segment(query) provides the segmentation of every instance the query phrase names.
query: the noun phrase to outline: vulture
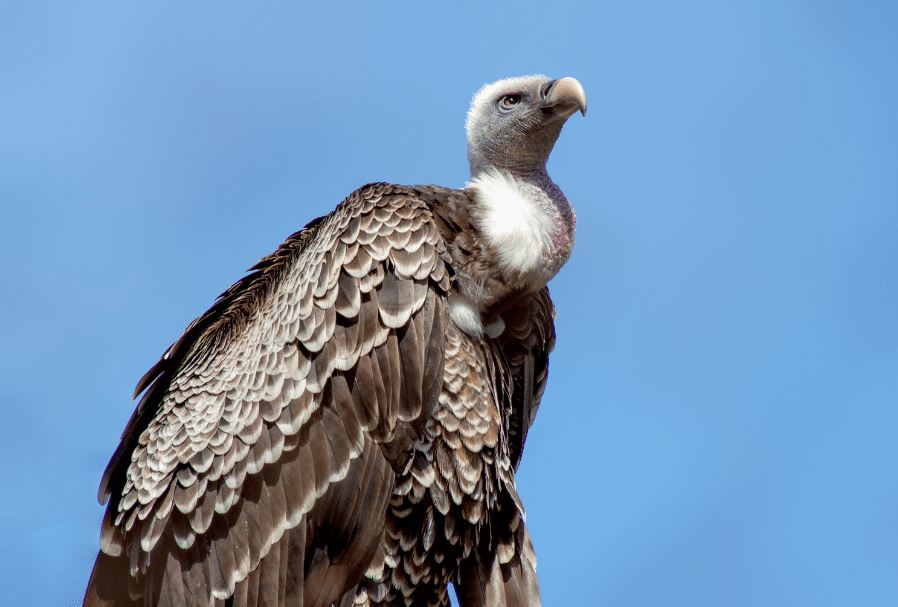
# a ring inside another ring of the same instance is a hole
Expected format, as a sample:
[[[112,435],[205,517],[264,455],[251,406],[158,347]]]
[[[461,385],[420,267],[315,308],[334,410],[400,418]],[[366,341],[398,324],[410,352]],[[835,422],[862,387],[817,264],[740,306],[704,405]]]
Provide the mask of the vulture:
[[[448,606],[451,584],[462,607],[539,605],[536,560],[513,477],[547,381],[548,357],[555,344],[554,308],[546,285],[568,259],[574,242],[575,214],[565,196],[547,173],[546,162],[567,118],[586,109],[585,91],[577,79],[527,76],[487,84],[473,97],[466,123],[470,178],[464,189],[372,183],[353,192],[329,214],[312,221],[260,261],[193,322],[137,384],[134,397],[143,394],[100,481],[99,500],[107,505],[101,527],[100,546],[83,602],[86,607]]]

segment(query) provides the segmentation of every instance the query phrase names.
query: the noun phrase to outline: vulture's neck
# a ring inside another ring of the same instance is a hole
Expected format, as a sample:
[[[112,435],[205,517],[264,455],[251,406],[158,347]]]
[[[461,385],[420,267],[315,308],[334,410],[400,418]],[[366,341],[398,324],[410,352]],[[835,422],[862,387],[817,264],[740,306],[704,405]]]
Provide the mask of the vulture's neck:
[[[499,336],[504,330],[502,312],[520,298],[542,289],[568,259],[574,242],[575,215],[565,196],[544,170],[525,173],[508,171],[490,167],[474,173],[464,190],[452,190],[430,186],[416,186],[417,191],[431,208],[447,247],[456,275],[455,288],[449,299],[449,314],[456,325],[474,338]]]
[[[496,267],[508,281],[520,289],[534,291],[544,287],[567,260],[572,250],[575,227],[575,213],[560,188],[553,182],[544,168],[526,173],[518,173],[492,168],[478,171],[471,179],[467,187],[474,191],[475,207],[472,211],[474,222],[495,256]]]

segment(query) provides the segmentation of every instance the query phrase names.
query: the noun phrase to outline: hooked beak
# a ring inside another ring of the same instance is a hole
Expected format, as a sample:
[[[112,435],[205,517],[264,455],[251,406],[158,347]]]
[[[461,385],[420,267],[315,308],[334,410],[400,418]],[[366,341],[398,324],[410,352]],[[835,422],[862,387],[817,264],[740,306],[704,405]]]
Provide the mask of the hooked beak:
[[[585,116],[587,108],[587,103],[585,91],[579,81],[572,77],[566,77],[551,81],[544,86],[542,92],[545,110],[550,110],[553,115],[558,118],[566,119],[578,110]]]

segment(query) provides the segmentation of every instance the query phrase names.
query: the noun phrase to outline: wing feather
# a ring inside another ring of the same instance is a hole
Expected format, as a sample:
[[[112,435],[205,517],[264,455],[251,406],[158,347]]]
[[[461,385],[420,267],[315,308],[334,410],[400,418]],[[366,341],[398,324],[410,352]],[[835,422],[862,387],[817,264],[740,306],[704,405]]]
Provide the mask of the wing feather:
[[[549,356],[555,346],[555,329],[554,324],[555,310],[547,287],[520,301],[513,307],[502,312],[502,317],[506,325],[505,330],[500,338],[500,346],[512,383],[511,393],[506,395],[510,458],[515,468],[519,465],[528,431],[534,421],[548,378]]]
[[[109,499],[97,564],[84,604],[123,604],[107,586],[116,557],[128,562],[130,596],[136,605],[151,599],[162,605],[212,605],[231,595],[237,605],[283,604],[288,596],[315,598],[303,590],[302,579],[327,580],[329,585],[317,590],[320,601],[337,601],[379,550],[383,514],[392,489],[393,473],[437,399],[443,362],[442,325],[450,279],[441,239],[426,204],[411,189],[375,183],[355,192],[332,213],[291,236],[276,252],[262,260],[194,322],[137,384],[141,399],[101,482],[100,497]],[[330,531],[337,530],[336,540],[324,540]]]

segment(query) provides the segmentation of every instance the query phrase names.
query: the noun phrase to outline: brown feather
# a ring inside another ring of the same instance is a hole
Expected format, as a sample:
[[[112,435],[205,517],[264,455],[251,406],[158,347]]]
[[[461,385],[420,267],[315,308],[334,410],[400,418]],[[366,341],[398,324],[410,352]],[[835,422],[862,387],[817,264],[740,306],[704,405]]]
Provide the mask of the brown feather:
[[[503,339],[489,344],[468,340],[448,320],[445,301],[460,268],[486,267],[476,239],[449,234],[464,221],[465,192],[374,184],[356,191],[329,216],[314,221],[253,267],[194,322],[137,384],[142,397],[105,472],[99,495],[109,497],[99,556],[85,598],[85,605],[270,605],[301,604],[318,607],[365,596],[384,603],[447,605],[446,588],[460,561],[484,545],[479,530],[501,512],[517,514],[512,472],[541,395],[553,333],[549,297],[495,312],[515,317]],[[500,544],[513,563],[521,542]],[[459,263],[464,246],[474,259]]]

